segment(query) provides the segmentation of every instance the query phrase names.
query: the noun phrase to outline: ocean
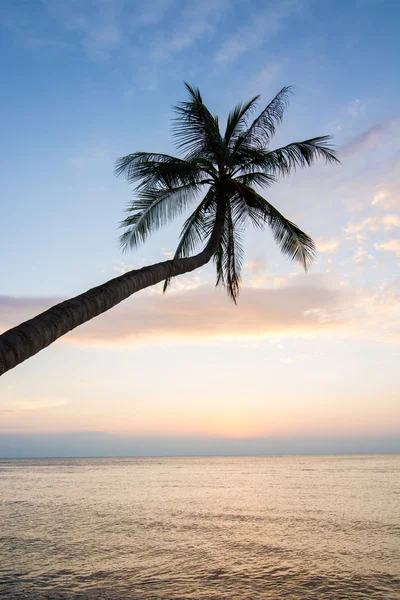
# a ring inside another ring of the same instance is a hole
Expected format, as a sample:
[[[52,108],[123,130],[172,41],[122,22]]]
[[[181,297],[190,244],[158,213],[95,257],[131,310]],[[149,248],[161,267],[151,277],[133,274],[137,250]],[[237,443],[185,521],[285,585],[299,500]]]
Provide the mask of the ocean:
[[[56,599],[108,600],[141,599],[347,600],[400,599],[400,455],[339,455],[329,456],[209,457],[0,460],[0,598],[33,600]]]

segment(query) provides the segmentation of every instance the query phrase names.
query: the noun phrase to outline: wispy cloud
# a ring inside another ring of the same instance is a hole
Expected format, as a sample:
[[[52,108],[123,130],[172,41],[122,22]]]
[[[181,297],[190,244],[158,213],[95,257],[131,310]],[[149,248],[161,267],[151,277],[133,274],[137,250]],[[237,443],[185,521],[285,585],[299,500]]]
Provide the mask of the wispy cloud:
[[[400,280],[382,283],[377,293],[375,287],[352,289],[341,285],[332,274],[281,277],[277,283],[272,276],[263,288],[243,288],[237,308],[229,302],[223,290],[216,290],[210,285],[198,285],[162,295],[159,287],[153,294],[138,294],[68,334],[61,341],[86,345],[156,343],[166,340],[194,340],[198,342],[222,338],[258,338],[282,336],[308,336],[328,332],[346,336],[369,337],[383,341],[400,341]],[[48,307],[56,299],[17,299],[0,297],[0,329],[4,330]],[[400,253],[400,240],[394,240],[379,245],[377,249]],[[358,253],[358,260],[365,258],[362,249]]]
[[[252,82],[250,82],[250,88],[258,91],[255,93],[261,93],[265,90],[270,90],[272,86],[278,76],[282,71],[284,67],[284,61],[280,60],[270,61],[263,67],[258,71],[254,77]]]
[[[376,243],[374,244],[374,248],[379,251],[395,252],[398,257],[400,258],[400,239],[394,239],[386,242],[380,243]]]
[[[400,179],[399,175],[400,169],[400,163],[397,167],[397,177],[399,180],[399,185],[395,187],[386,187],[376,192],[371,203],[374,206],[380,206],[385,209],[389,209],[400,205]]]
[[[120,274],[124,274],[130,271],[134,268],[134,264],[128,264],[123,261],[119,260],[114,260],[113,270],[118,272]]]
[[[336,239],[318,239],[316,242],[316,247],[318,252],[325,253],[332,253],[338,248],[340,244],[340,240]]]
[[[45,412],[50,409],[64,406],[69,403],[66,399],[54,398],[40,398],[38,399],[30,399],[14,401],[8,401],[3,399],[0,404],[0,413],[10,416],[16,416],[21,413],[30,413]]]
[[[386,135],[391,133],[392,127],[392,122],[388,122],[384,124],[376,124],[365,131],[359,134],[354,137],[341,147],[340,152],[341,156],[350,154],[359,153],[368,150],[372,150],[379,146]]]
[[[381,229],[390,230],[396,227],[400,227],[400,216],[396,214],[388,214],[381,216],[368,216],[363,219],[359,220],[354,220],[350,221],[345,231],[349,234],[359,233],[365,230],[374,231]]]
[[[369,254],[367,250],[361,246],[359,246],[355,252],[352,258],[352,262],[357,265],[363,264],[365,260],[368,259]]]
[[[167,41],[164,50],[168,52],[183,51],[191,46],[200,39],[213,37],[217,23],[222,19],[224,13],[228,8],[228,4],[227,0],[206,0],[199,2],[196,0],[191,0],[185,4],[183,8],[179,9],[179,17],[171,35]]]
[[[306,4],[297,0],[283,0],[273,5],[269,4],[267,8],[253,12],[248,22],[237,31],[229,36],[223,41],[218,50],[215,57],[217,62],[230,62],[237,59],[246,52],[259,48],[282,30],[285,26],[288,19],[293,16],[299,14]]]
[[[84,49],[90,58],[97,60],[107,59],[116,48],[122,43],[121,16],[123,4],[120,0],[103,0],[99,3],[92,0],[82,3],[75,0],[59,1],[53,1],[47,0],[46,4],[49,15],[61,24],[65,31],[79,36],[80,41]]]
[[[370,149],[376,147],[380,142],[382,138],[385,131],[384,127],[380,125],[375,125],[366,131],[361,133],[351,140],[341,148],[341,155],[346,154],[363,151],[366,149]]]
[[[267,274],[266,276],[267,268],[267,260],[263,257],[258,257],[252,261],[243,265],[244,269],[249,274],[250,282],[251,286],[255,288],[262,287],[266,283],[267,279]]]
[[[244,288],[238,308],[229,302],[224,291],[205,285],[179,292],[168,294],[139,295],[120,304],[112,310],[80,327],[66,337],[67,341],[88,344],[116,343],[131,341],[155,341],[166,338],[199,338],[264,336],[281,332],[314,331],[334,326],[341,320],[340,311],[347,293],[326,284],[321,276],[316,275],[305,280],[286,280],[285,285],[268,289]],[[12,300],[0,298],[1,328],[5,328],[22,317],[21,310],[23,302],[20,298],[15,302],[16,314],[10,311]],[[25,299],[25,316],[34,314],[31,299]],[[42,299],[43,307],[48,307],[49,299]],[[8,309],[8,314],[1,310],[4,302]],[[33,301],[34,307],[38,310],[38,301]]]
[[[149,26],[153,27],[162,21],[168,11],[176,5],[176,0],[153,0],[146,2],[139,2],[131,6],[133,10],[129,25],[135,28],[143,28]]]
[[[148,34],[147,39],[155,40],[157,28],[168,12],[178,8],[178,17],[181,10],[175,0],[151,0],[145,3],[127,3],[123,0],[87,0],[83,2],[76,0],[44,0],[39,10],[30,13],[15,6],[1,22],[13,33],[17,42],[24,47],[40,49],[46,47],[74,50],[79,49],[83,51],[87,58],[96,62],[106,61],[118,51],[127,53],[142,46],[140,32],[145,29]]]
[[[363,157],[364,161],[364,168],[372,162],[373,166],[382,166],[382,161],[384,158],[384,164],[386,169],[390,168],[391,157],[398,163],[398,137],[400,130],[400,122],[398,115],[380,123],[375,124],[364,131],[354,136],[348,141],[340,147],[339,152],[341,157],[347,162],[351,156],[354,161],[354,157]],[[373,156],[373,162],[369,161],[365,164],[365,156],[375,151],[381,147],[381,156]]]
[[[385,338],[391,341],[400,341],[400,278],[398,277],[380,283],[377,287],[366,290],[359,297],[356,304],[357,308],[362,310],[360,314],[366,321],[367,327],[381,333]],[[400,248],[400,239],[399,241],[399,250]]]

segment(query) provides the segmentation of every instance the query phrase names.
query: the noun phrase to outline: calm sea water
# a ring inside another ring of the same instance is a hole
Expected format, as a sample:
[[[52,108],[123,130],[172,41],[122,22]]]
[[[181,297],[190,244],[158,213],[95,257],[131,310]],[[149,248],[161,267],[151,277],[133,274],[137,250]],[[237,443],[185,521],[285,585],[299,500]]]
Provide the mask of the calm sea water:
[[[333,599],[400,599],[400,455],[376,455],[372,456],[334,456],[86,459],[0,460],[0,596],[5,598],[48,599],[233,599]]]

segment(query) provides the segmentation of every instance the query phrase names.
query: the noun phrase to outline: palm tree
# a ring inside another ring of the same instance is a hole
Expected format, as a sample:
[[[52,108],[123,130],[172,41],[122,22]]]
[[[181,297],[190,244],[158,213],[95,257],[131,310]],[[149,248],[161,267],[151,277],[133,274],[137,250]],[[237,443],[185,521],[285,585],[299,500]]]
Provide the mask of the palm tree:
[[[190,99],[174,107],[173,133],[183,158],[154,153],[137,152],[117,160],[116,175],[124,174],[129,182],[138,182],[133,200],[121,225],[125,229],[120,239],[123,249],[135,248],[157,229],[184,211],[196,200],[198,205],[184,224],[174,259],[131,271],[58,305],[0,335],[0,375],[32,356],[71,330],[111,308],[137,291],[164,281],[164,292],[172,277],[195,270],[214,259],[217,273],[217,283],[225,286],[234,303],[239,292],[241,263],[243,258],[242,235],[249,220],[257,229],[269,226],[282,252],[292,260],[299,261],[306,270],[315,257],[315,247],[312,239],[296,225],[287,219],[256,190],[271,186],[279,176],[285,176],[297,168],[309,166],[319,157],[330,163],[339,161],[329,144],[329,136],[316,137],[305,141],[292,143],[276,150],[268,147],[287,106],[291,88],[285,86],[257,117],[252,120],[259,96],[238,105],[229,113],[225,133],[221,133],[218,119],[209,112],[198,89],[185,84]],[[204,248],[197,254],[193,254],[201,243]]]

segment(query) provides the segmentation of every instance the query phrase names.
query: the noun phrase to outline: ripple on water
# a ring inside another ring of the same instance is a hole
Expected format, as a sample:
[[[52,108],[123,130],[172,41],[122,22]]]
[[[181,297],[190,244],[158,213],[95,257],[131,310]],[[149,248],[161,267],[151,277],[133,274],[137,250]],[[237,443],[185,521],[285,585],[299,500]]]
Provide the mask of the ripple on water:
[[[400,456],[360,457],[303,457],[120,459],[7,461],[7,467],[0,461],[1,478],[0,495],[0,598],[32,600],[144,600],[212,600],[216,599],[245,600],[353,600],[400,600],[400,507],[397,499],[400,464]]]

